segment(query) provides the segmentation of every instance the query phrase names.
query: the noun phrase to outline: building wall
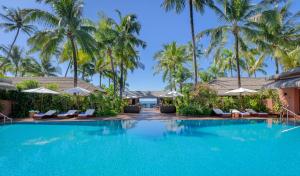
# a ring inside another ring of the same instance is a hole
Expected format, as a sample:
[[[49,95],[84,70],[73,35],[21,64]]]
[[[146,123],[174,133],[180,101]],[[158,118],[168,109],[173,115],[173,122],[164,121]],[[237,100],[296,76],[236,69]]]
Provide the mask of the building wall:
[[[8,100],[0,100],[0,101],[2,108],[1,113],[2,113],[7,116],[9,116],[12,112],[12,101]]]
[[[279,96],[284,105],[287,105],[290,110],[298,114],[300,114],[299,101],[300,97],[299,93],[299,89],[295,88],[289,88],[285,89],[280,89],[279,92]]]

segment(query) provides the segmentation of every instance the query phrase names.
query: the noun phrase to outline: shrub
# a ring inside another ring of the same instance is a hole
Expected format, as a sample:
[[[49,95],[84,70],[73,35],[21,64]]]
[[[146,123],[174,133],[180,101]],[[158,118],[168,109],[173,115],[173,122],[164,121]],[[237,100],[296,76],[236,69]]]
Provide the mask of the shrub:
[[[46,88],[54,91],[58,91],[59,89],[59,85],[54,83],[50,83],[45,86]]]
[[[23,90],[30,89],[38,88],[40,86],[38,81],[34,80],[25,80],[16,84],[16,88],[19,90]]]
[[[203,84],[199,84],[194,88],[190,86],[186,87],[183,88],[183,92],[184,96],[183,97],[178,99],[177,104],[177,113],[181,115],[192,115],[196,116],[203,115],[207,115],[211,114],[211,110],[213,106],[217,101],[217,95],[216,91],[215,91],[208,86]]]
[[[182,106],[179,108],[178,109],[178,113],[181,115],[189,116],[193,116],[210,115],[212,112],[213,111],[209,108],[203,108],[199,106],[195,105],[189,105],[187,106]]]

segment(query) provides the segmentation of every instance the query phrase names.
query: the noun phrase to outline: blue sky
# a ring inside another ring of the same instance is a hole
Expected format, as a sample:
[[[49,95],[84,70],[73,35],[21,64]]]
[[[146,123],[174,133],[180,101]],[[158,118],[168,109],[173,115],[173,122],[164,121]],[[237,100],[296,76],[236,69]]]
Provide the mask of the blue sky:
[[[85,0],[84,16],[94,21],[99,19],[97,12],[104,13],[108,16],[116,18],[115,9],[121,10],[122,14],[133,13],[137,15],[142,26],[140,38],[147,42],[147,48],[143,50],[140,50],[140,57],[145,66],[145,70],[137,70],[133,73],[129,73],[128,78],[129,88],[132,90],[158,90],[162,89],[166,86],[162,81],[161,75],[153,75],[153,67],[155,63],[153,59],[154,53],[160,50],[164,44],[174,41],[178,42],[180,44],[186,44],[190,39],[190,33],[188,12],[187,10],[178,15],[173,12],[165,12],[160,6],[162,0]],[[197,33],[205,29],[217,26],[220,22],[213,12],[208,8],[203,15],[195,14],[195,23],[196,33]],[[8,7],[33,8],[41,8],[46,10],[50,7],[41,4],[37,4],[34,0],[0,0],[0,5],[4,5]],[[9,44],[13,39],[14,33],[6,33],[2,30],[0,30],[0,44]],[[202,56],[198,61],[201,69],[206,69],[212,61],[210,57]],[[26,41],[28,37],[24,34],[21,34],[17,41],[17,45],[27,48]],[[270,76],[274,73],[274,63],[269,59],[265,62],[268,64],[267,71]],[[300,0],[294,0],[292,7],[292,11],[300,11]],[[94,85],[98,85],[98,76],[95,76],[93,80]],[[208,40],[204,38],[201,42],[205,46],[207,46]],[[60,64],[63,74],[67,64]]]

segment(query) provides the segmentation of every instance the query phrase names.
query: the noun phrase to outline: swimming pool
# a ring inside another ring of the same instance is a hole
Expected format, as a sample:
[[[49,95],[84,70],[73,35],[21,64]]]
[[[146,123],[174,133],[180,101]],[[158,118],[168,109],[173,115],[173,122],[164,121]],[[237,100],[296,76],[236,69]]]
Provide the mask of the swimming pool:
[[[160,121],[156,120],[144,121],[134,121],[130,120],[116,121],[86,122],[70,122],[27,124],[17,124],[0,126],[0,176],[62,176],[77,176],[81,175],[94,176],[195,176],[203,175],[208,176],[274,176],[295,176],[300,174],[300,128],[284,132],[282,131],[291,127],[279,124],[269,124],[262,120],[206,120],[200,121],[178,120]]]

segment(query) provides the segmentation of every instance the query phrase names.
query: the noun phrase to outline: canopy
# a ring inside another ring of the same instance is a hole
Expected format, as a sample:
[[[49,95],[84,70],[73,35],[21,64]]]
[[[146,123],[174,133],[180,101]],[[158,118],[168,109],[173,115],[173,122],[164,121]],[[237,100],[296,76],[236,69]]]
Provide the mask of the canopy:
[[[236,93],[255,93],[258,91],[254,90],[248,89],[240,87],[240,88],[232,90],[225,92],[225,94]]]
[[[90,91],[80,87],[73,87],[75,88],[71,88],[64,91],[66,93],[74,95],[75,94],[76,95],[80,95],[85,96],[90,94],[91,92]]]
[[[174,97],[183,96],[182,94],[176,91],[170,91],[172,92],[168,92],[167,95],[170,96]]]
[[[21,92],[32,93],[47,94],[58,94],[60,93],[55,91],[42,87],[33,89],[24,90]]]

